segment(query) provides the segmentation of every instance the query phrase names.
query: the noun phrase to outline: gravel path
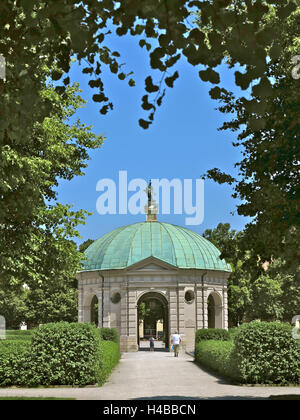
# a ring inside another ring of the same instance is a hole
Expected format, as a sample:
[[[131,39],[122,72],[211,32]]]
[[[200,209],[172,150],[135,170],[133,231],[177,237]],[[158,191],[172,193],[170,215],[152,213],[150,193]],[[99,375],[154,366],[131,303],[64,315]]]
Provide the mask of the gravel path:
[[[152,399],[162,400],[167,399],[256,399],[267,398],[271,395],[300,394],[300,387],[255,387],[230,385],[200,368],[193,362],[193,358],[186,354],[182,354],[176,359],[172,353],[141,351],[136,353],[123,353],[120,363],[113,372],[109,380],[103,387],[69,388],[64,387],[40,389],[28,389],[12,388],[0,389],[0,396],[18,396],[53,397],[98,400],[107,400]]]

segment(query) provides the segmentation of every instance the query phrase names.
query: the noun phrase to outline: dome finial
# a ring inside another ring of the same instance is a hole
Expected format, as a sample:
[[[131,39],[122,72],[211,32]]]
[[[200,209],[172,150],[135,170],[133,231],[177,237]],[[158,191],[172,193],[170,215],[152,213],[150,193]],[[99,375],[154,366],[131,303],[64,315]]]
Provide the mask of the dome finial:
[[[157,206],[156,202],[153,198],[154,192],[153,193],[152,181],[150,180],[148,185],[145,191],[148,197],[148,202],[144,209],[147,216],[146,219],[147,223],[149,221],[157,221],[158,206]]]

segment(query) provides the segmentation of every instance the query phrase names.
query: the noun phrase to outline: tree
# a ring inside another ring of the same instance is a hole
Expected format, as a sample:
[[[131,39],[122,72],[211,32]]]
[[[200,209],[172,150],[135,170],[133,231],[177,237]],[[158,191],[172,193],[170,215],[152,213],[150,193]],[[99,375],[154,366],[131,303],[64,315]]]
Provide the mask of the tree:
[[[79,236],[77,229],[78,224],[85,223],[86,210],[72,211],[71,206],[55,203],[56,199],[55,187],[58,183],[58,177],[70,179],[76,175],[82,175],[88,156],[87,149],[101,146],[102,137],[96,135],[87,127],[78,120],[71,124],[67,123],[79,107],[83,106],[84,102],[78,94],[79,89],[76,84],[67,89],[65,99],[61,99],[52,86],[46,87],[42,94],[55,104],[56,111],[41,123],[37,122],[34,128],[33,135],[36,141],[36,148],[29,149],[20,159],[25,172],[24,179],[29,174],[34,177],[31,185],[24,181],[28,195],[32,187],[33,196],[26,197],[29,202],[37,193],[37,200],[31,208],[34,212],[19,218],[17,210],[21,212],[22,203],[12,203],[16,191],[7,191],[5,196],[12,205],[3,209],[5,223],[0,224],[0,245],[1,249],[0,260],[0,287],[1,293],[0,310],[7,318],[10,325],[14,326],[22,320],[27,322],[30,326],[42,323],[61,320],[72,321],[77,318],[77,287],[74,274],[80,269],[82,256],[72,239]],[[15,303],[18,302],[17,311]]]
[[[253,221],[247,225],[244,234],[244,240],[240,243],[241,249],[252,250],[252,263],[282,257],[287,265],[296,269],[300,257],[298,244],[300,239],[299,222],[300,207],[299,194],[299,103],[299,82],[292,77],[292,58],[299,53],[299,38],[295,39],[295,34],[299,35],[300,7],[285,21],[281,23],[275,6],[264,19],[261,32],[265,36],[279,24],[280,28],[274,44],[266,49],[270,61],[265,68],[265,78],[252,87],[252,96],[248,99],[236,97],[232,92],[217,88],[211,91],[212,98],[220,100],[222,104],[219,108],[221,112],[234,114],[234,118],[223,125],[222,130],[229,129],[239,134],[233,146],[242,148],[243,160],[235,164],[239,171],[238,177],[223,173],[218,168],[208,171],[208,177],[220,183],[228,183],[234,186],[234,197],[240,199],[240,203],[237,207],[238,214],[252,217]],[[247,88],[252,79],[252,70],[250,66],[245,73],[236,72],[236,78],[243,89]],[[223,42],[228,42],[232,37],[232,30],[228,27],[228,31],[223,33]],[[229,54],[229,61],[234,63],[234,51]]]
[[[26,306],[24,301],[25,297],[25,290],[20,290],[18,294],[15,293],[15,291],[8,291],[4,289],[0,289],[0,314],[5,317],[6,323],[6,329],[19,329],[21,322],[24,321],[24,315],[26,311]]]
[[[162,304],[156,300],[151,300],[151,299],[140,303],[138,310],[139,312],[139,318],[140,322],[141,320],[152,323],[152,322],[160,320],[164,318],[164,309]]]
[[[66,206],[58,205],[48,210],[44,216],[45,226],[34,230],[24,247],[24,254],[17,250],[15,255],[21,259],[16,261],[15,272],[10,269],[6,271],[7,267],[3,267],[2,271],[5,275],[0,280],[0,310],[7,319],[10,326],[16,327],[21,321],[25,321],[30,327],[43,323],[62,320],[74,322],[77,318],[77,284],[75,278],[75,273],[79,269],[82,255],[77,249],[76,243],[69,239],[78,234],[76,227],[79,221],[77,213],[67,210]],[[53,227],[49,228],[52,222]]]
[[[237,63],[247,66],[247,77],[237,76],[236,81],[239,86],[249,85],[255,79],[264,78],[268,61],[268,50],[272,47],[278,56],[278,46],[275,40],[290,16],[297,7],[298,2],[284,0],[270,1],[258,0],[254,2],[239,0],[181,1],[145,0],[142,6],[138,0],[124,0],[117,3],[111,0],[100,1],[94,0],[84,0],[80,3],[70,0],[57,1],[53,0],[43,1],[3,0],[1,4],[0,25],[0,39],[6,40],[0,44],[0,53],[7,59],[8,73],[8,86],[13,77],[18,81],[14,89],[16,104],[20,94],[21,83],[25,82],[25,88],[21,97],[26,102],[31,93],[31,103],[41,102],[38,94],[42,78],[40,56],[50,69],[56,64],[51,76],[53,80],[59,80],[67,74],[70,68],[70,57],[76,56],[78,60],[87,62],[83,72],[91,76],[90,87],[98,89],[99,93],[94,95],[94,101],[103,104],[100,111],[103,115],[114,106],[106,95],[101,73],[105,66],[122,80],[127,80],[130,86],[134,86],[134,81],[130,79],[131,73],[124,73],[119,51],[110,51],[107,45],[111,32],[121,37],[127,34],[138,37],[140,47],[145,49],[149,55],[151,68],[161,71],[166,87],[172,87],[179,75],[176,70],[172,75],[170,71],[183,55],[192,66],[204,65],[208,69],[200,72],[201,80],[219,83],[219,73],[214,70],[222,61],[225,54],[230,56],[230,65]],[[148,102],[148,95],[143,96],[143,109],[150,112],[148,121],[141,120],[140,124],[145,128],[152,122],[156,106],[160,106],[164,94],[149,74],[145,81],[147,93],[154,93],[156,97],[152,104]],[[264,23],[271,10],[277,22],[276,28],[265,28]],[[63,92],[70,81],[66,76],[58,91]],[[200,27],[190,21],[198,10]],[[26,110],[19,110],[22,115],[26,115]],[[261,89],[264,95],[265,90],[262,84]],[[207,26],[211,30],[207,34]]]
[[[287,269],[284,259],[274,259],[266,266],[260,261],[259,267],[251,258],[251,252],[240,251],[240,243],[244,241],[244,232],[238,232],[231,230],[229,223],[219,223],[215,229],[208,229],[202,234],[222,251],[222,255],[226,255],[226,260],[231,263],[232,273],[227,281],[228,293],[228,312],[230,325],[238,325],[245,321],[257,319],[269,321],[278,320],[282,320],[290,322],[293,317],[298,314],[300,306],[300,287],[299,264],[295,272],[293,268]]]
[[[207,239],[215,245],[221,252],[221,257],[226,259],[226,260],[234,265],[237,261],[239,257],[239,248],[238,244],[240,239],[242,235],[242,232],[238,232],[232,229],[229,223],[219,223],[215,229],[206,229],[202,236]]]
[[[79,252],[84,253],[87,248],[95,241],[91,239],[89,239],[85,241],[79,246]]]
[[[261,275],[251,283],[251,304],[248,308],[247,315],[248,319],[259,319],[264,321],[268,321],[281,320],[283,316],[283,309],[281,300],[282,296],[282,291],[280,278],[277,277],[273,278],[266,273],[265,275]]]
[[[272,277],[276,278],[280,281],[282,290],[281,303],[283,310],[283,320],[290,323],[294,316],[299,314],[300,304],[300,268],[299,263],[296,269],[287,269],[286,265],[282,259],[278,259],[271,262],[268,271]]]
[[[84,223],[86,212],[82,211],[72,212],[69,205],[53,204],[56,200],[55,188],[58,184],[58,179],[71,179],[77,175],[83,175],[83,168],[87,167],[88,149],[99,148],[103,140],[102,136],[95,135],[91,130],[78,119],[73,123],[69,123],[70,119],[81,106],[85,103],[79,95],[78,85],[68,87],[64,101],[56,92],[53,86],[44,89],[42,93],[55,107],[55,111],[42,122],[36,122],[32,135],[35,144],[22,145],[18,144],[7,155],[14,154],[16,161],[16,179],[19,171],[23,173],[22,182],[14,187],[7,187],[8,182],[2,186],[2,198],[5,204],[1,209],[0,236],[0,274],[1,280],[11,284],[28,281],[32,276],[40,275],[48,264],[50,258],[42,259],[37,255],[37,248],[48,238],[53,236],[71,239],[76,233],[74,228],[80,223]]]
[[[247,309],[251,302],[251,291],[250,293],[251,276],[249,268],[245,269],[243,267],[244,260],[241,260],[239,244],[243,234],[232,229],[229,223],[219,223],[215,229],[206,229],[203,234],[203,236],[214,244],[221,252],[221,257],[226,259],[227,262],[231,264],[232,272],[227,282],[228,292],[228,313],[230,325],[239,325],[243,320]]]

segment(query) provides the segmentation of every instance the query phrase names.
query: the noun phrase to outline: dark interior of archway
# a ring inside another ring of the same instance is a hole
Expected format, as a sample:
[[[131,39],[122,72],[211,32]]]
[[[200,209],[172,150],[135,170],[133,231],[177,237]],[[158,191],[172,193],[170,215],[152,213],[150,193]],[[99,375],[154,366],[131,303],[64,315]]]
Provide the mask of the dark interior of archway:
[[[208,306],[208,328],[215,328],[215,303],[214,299],[212,295],[209,295],[207,304]]]
[[[98,328],[98,298],[95,296],[94,296],[91,302],[91,323],[94,323]]]
[[[151,335],[159,342],[163,344],[166,349],[169,347],[168,316],[168,307],[166,302],[161,298],[155,294],[149,293],[140,300],[138,304],[138,344],[140,348],[140,339],[147,343]],[[157,331],[157,321],[160,321],[163,326],[163,331]],[[140,324],[143,320],[143,332],[140,338]]]

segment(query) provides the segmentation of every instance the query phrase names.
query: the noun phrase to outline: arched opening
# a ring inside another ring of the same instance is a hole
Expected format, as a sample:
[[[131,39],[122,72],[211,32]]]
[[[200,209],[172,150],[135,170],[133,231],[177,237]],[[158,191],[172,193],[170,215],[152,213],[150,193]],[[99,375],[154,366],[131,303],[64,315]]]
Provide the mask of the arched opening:
[[[99,307],[98,300],[97,296],[94,295],[91,302],[90,309],[90,315],[91,323],[94,323],[98,328],[98,313]]]
[[[137,329],[138,333],[137,336],[139,349],[149,348],[149,339],[152,335],[155,340],[155,349],[162,349],[169,348],[169,330],[168,307],[168,303],[165,297],[158,293],[150,292],[145,294],[139,299],[137,307]]]
[[[211,293],[208,297],[207,303],[208,323],[208,328],[222,328],[222,302],[220,296],[216,293]]]

